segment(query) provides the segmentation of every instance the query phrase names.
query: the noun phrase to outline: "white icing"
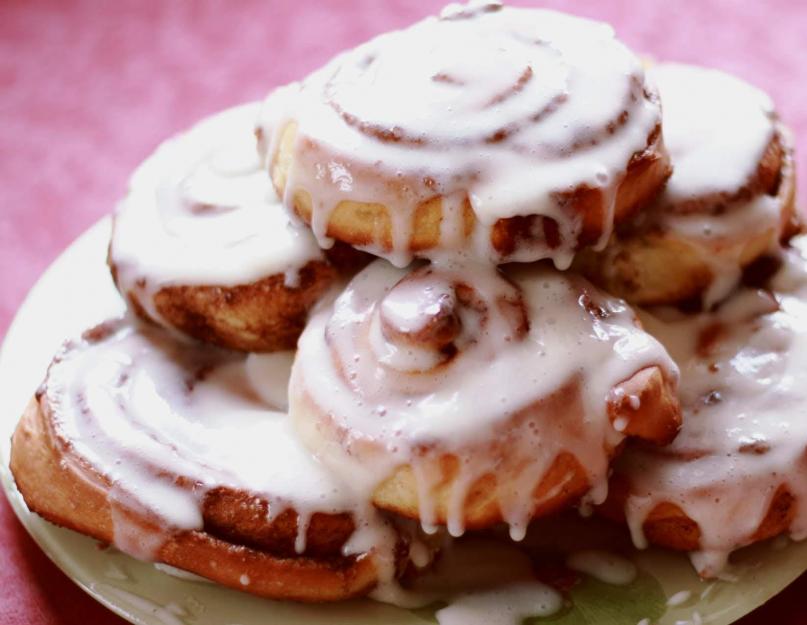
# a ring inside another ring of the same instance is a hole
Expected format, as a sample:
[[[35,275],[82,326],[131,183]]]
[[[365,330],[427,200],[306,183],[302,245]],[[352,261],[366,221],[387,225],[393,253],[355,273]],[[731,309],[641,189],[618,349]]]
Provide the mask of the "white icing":
[[[392,579],[396,534],[365,502],[358,502],[349,489],[321,466],[296,440],[285,415],[265,405],[253,384],[275,388],[277,396],[289,374],[280,367],[264,367],[260,378],[248,375],[245,357],[208,347],[178,343],[159,329],[124,323],[110,325],[111,335],[102,339],[68,343],[51,368],[44,387],[51,426],[58,440],[70,448],[68,461],[91,466],[110,481],[116,547],[141,559],[153,559],[164,541],[176,530],[202,529],[201,509],[206,492],[213,487],[227,487],[251,493],[269,503],[270,520],[289,507],[298,513],[297,552],[304,553],[307,525],[313,513],[354,513],[357,529],[352,541],[362,547],[346,553],[377,552],[379,574],[383,582]],[[128,509],[159,519],[165,530],[151,536],[127,520]],[[196,484],[193,489],[176,484],[175,477],[179,475]],[[372,534],[372,542],[356,537]]]
[[[767,95],[737,78],[716,70],[667,62],[652,67],[648,75],[656,83],[662,99],[664,140],[673,164],[673,173],[657,203],[641,215],[639,223],[671,233],[702,250],[701,257],[709,266],[714,279],[702,298],[705,309],[727,297],[740,281],[744,242],[767,232],[772,245],[778,241],[782,223],[783,202],[790,201],[785,190],[776,197],[761,193],[747,200],[733,201],[726,206],[726,200],[748,185],[755,175],[761,159],[777,132],[777,124],[772,102]],[[783,173],[785,178],[792,175],[791,157],[786,152]]]
[[[278,274],[284,275],[288,286],[295,286],[298,270],[310,261],[322,258],[322,253],[307,229],[293,223],[279,202],[266,173],[260,165],[253,131],[258,110],[256,103],[230,109],[204,120],[186,132],[166,142],[136,170],[131,180],[129,193],[118,207],[110,249],[110,257],[118,273],[118,283],[123,293],[134,292],[152,318],[160,319],[152,298],[162,287],[177,285],[204,285],[233,286],[247,284]]]
[[[428,532],[436,525],[435,483],[440,479],[439,458],[446,453],[457,456],[460,467],[449,496],[447,526],[453,536],[464,532],[464,505],[469,488],[483,475],[496,475],[498,503],[515,539],[522,537],[535,504],[531,494],[560,452],[572,453],[587,473],[592,501],[601,501],[606,496],[609,456],[625,435],[611,425],[606,409],[614,388],[643,368],[658,364],[670,380],[676,379],[675,367],[659,344],[635,325],[633,313],[623,301],[602,295],[580,278],[539,267],[512,271],[506,276],[491,266],[424,266],[409,274],[378,260],[355,277],[332,307],[313,316],[301,338],[290,384],[290,416],[309,447],[335,474],[342,475],[364,500],[401,465],[411,465],[417,482],[420,520]],[[547,410],[538,401],[571,388],[570,398]],[[435,367],[424,369],[422,351],[432,351]],[[412,348],[412,329],[427,330]],[[455,302],[447,309],[433,304],[447,298]],[[400,303],[408,300],[417,304],[411,311]],[[393,347],[398,352],[395,359],[388,358]],[[410,297],[419,288],[421,299]]]
[[[471,593],[452,601],[448,606],[437,611],[436,617],[440,625],[469,625],[473,624],[498,625],[520,625],[526,617],[548,617],[558,612],[563,605],[563,598],[557,591],[539,581],[530,581],[510,584],[487,591]]]
[[[699,525],[701,550],[693,555],[693,563],[704,577],[719,574],[731,551],[752,541],[779,486],[785,486],[794,497],[795,515],[788,531],[794,539],[807,537],[807,419],[803,418],[807,399],[807,279],[806,240],[800,237],[783,259],[785,264],[772,282],[773,294],[743,288],[713,312],[687,316],[666,309],[643,315],[644,326],[665,345],[681,369],[680,397],[684,414],[683,428],[674,442],[663,450],[631,448],[618,460],[617,470],[628,478],[632,487],[625,509],[638,547],[647,545],[641,529],[648,514],[662,501],[676,504]]]
[[[775,118],[773,103],[766,94],[737,78],[721,71],[682,64],[663,63],[649,69],[649,76],[655,81],[662,99],[664,139],[675,168],[665,191],[666,198],[671,204],[716,193],[736,191],[746,185],[774,136]]]
[[[201,528],[201,502],[208,488],[225,485],[269,500],[271,517],[290,507],[298,512],[297,553],[304,553],[308,524],[313,512],[353,512],[358,527],[342,551],[346,554],[376,553],[383,582],[393,575],[395,533],[367,506],[372,489],[401,464],[411,463],[418,479],[421,523],[436,530],[430,467],[413,451],[422,444],[458,455],[462,468],[451,495],[448,532],[463,533],[462,507],[473,480],[489,472],[511,479],[499,501],[513,538],[523,537],[533,503],[528,495],[560,451],[571,451],[587,471],[594,503],[604,500],[610,452],[624,439],[625,418],[609,423],[605,408],[615,386],[645,366],[659,365],[671,379],[678,372],[658,342],[636,328],[625,303],[595,293],[577,278],[538,268],[510,271],[507,281],[495,268],[439,263],[426,280],[398,281],[406,274],[379,261],[357,277],[335,304],[316,314],[303,337],[292,384],[297,402],[304,394],[348,432],[346,447],[316,441],[314,459],[286,419],[286,389],[293,353],[237,356],[211,348],[179,344],[154,329],[124,324],[100,342],[79,342],[62,352],[45,385],[55,432],[80,458],[110,479],[117,546],[141,558],[155,554],[165,535],[147,536],[126,519],[125,509],[141,508],[173,530]],[[519,261],[550,257],[559,267],[568,265],[580,225],[555,204],[553,194],[585,183],[613,196],[625,165],[657,122],[657,106],[641,97],[642,71],[607,27],[549,12],[508,9],[473,19],[476,45],[460,47],[472,20],[429,20],[400,33],[391,33],[340,57],[302,86],[282,92],[301,108],[285,113],[271,109],[267,129],[280,128],[290,115],[301,124],[300,142],[311,136],[339,153],[422,176],[426,170],[445,197],[441,244],[456,251],[462,246],[461,201],[467,191],[479,222],[488,227],[501,217],[528,214],[549,215],[560,222],[564,245],[554,250],[540,245],[515,253]],[[807,261],[792,255],[776,282],[781,310],[771,311],[769,297],[744,290],[711,315],[646,319],[684,369],[682,396],[689,412],[685,430],[667,453],[632,450],[621,465],[635,480],[627,515],[641,544],[641,521],[657,501],[674,501],[700,524],[704,549],[693,556],[701,571],[712,574],[759,523],[776,485],[786,482],[801,502],[807,493],[802,467],[807,430],[793,416],[806,399],[799,383],[807,352]],[[255,156],[251,128],[255,105],[222,113],[163,146],[136,174],[118,216],[111,250],[123,290],[154,292],[168,284],[241,284],[283,272],[291,285],[297,268],[322,255],[311,237],[283,213]],[[513,547],[497,542],[468,549],[454,544],[420,595],[382,584],[373,596],[414,604],[440,596],[451,602],[436,614],[440,624],[518,624],[527,616],[551,616],[563,605],[559,593],[531,578],[530,559]],[[345,159],[312,176],[295,170],[289,186],[316,190],[314,229],[322,245],[329,212],[340,199],[390,198]],[[333,111],[305,92],[328,87],[344,107],[373,124],[410,123],[436,144],[409,151],[396,144],[382,144],[333,121]],[[763,197],[733,211],[731,220],[676,214],[669,222],[692,238],[726,239],[779,217],[772,198]],[[556,424],[544,414],[515,430],[504,459],[477,453],[538,398],[549,396],[580,376],[581,405]],[[552,146],[568,146],[572,128],[601,128],[632,90],[639,89],[629,122],[607,141],[576,154],[554,154]],[[546,123],[475,151],[455,144],[458,136],[478,140],[497,130],[502,116],[517,119],[560,96],[568,98]],[[703,177],[724,130],[712,129],[706,151],[694,158],[673,140],[686,193],[707,193],[712,185],[732,182],[729,174]],[[636,575],[635,565],[610,554],[587,551],[569,555],[567,566],[609,583],[628,584]],[[485,98],[517,82],[526,49],[530,63],[542,68],[540,84],[528,99],[509,99],[488,111]],[[732,327],[709,362],[695,353],[693,339],[714,320]],[[407,55],[383,52],[374,62],[372,91],[350,60],[382,47],[406,47]],[[731,145],[733,176],[763,132],[754,124]],[[406,263],[411,214],[396,215],[393,261]],[[465,81],[462,97],[424,71],[424,65]],[[455,356],[421,340],[444,341],[432,322],[442,320]],[[807,516],[802,505],[791,529],[795,538],[807,536]],[[475,300],[458,303],[453,283],[470,282]],[[487,231],[475,234],[478,256],[493,257]],[[411,556],[418,567],[430,562],[428,548],[416,542]],[[585,309],[584,291],[608,314],[600,319]],[[438,38],[439,45],[411,47],[409,37]],[[193,492],[174,484],[176,474],[199,483]],[[523,305],[530,325],[521,332],[516,308]],[[762,454],[737,454],[744,444],[767,448]],[[173,624],[178,610],[165,607],[159,617]],[[364,455],[367,439],[379,445],[383,453]],[[296,422],[308,444],[312,423]],[[733,124],[749,111],[741,106],[728,117]],[[611,213],[604,217],[602,242],[611,231]],[[425,197],[413,188],[406,210]],[[678,592],[668,604],[678,606],[691,598]],[[721,402],[702,403],[719,386]],[[542,40],[536,48],[522,39],[525,33]],[[424,99],[401,98],[400,93],[429,93]],[[513,46],[495,47],[503,33]],[[750,487],[765,497],[742,497]],[[446,17],[469,10],[453,6]],[[603,108],[589,106],[593,92]],[[707,367],[720,359],[718,373]]]
[[[571,553],[567,558],[566,563],[569,568],[586,574],[600,581],[614,585],[627,585],[634,581],[638,572],[634,563],[627,559],[609,552],[594,550],[584,550]]]
[[[274,409],[285,413],[288,408],[287,388],[292,364],[295,354],[291,350],[262,354],[252,353],[247,356],[245,363],[245,373],[253,389],[268,406]]]
[[[667,601],[667,605],[671,607],[675,607],[683,605],[691,599],[692,593],[690,590],[683,590],[673,594]]]
[[[442,554],[432,569],[416,580],[404,599],[409,606],[425,605],[439,601],[448,602],[447,606],[437,611],[436,616],[440,625],[489,625],[493,624],[520,625],[526,617],[550,616],[561,608],[563,601],[560,593],[535,579],[531,559],[511,543],[476,537],[444,544]]]
[[[742,276],[744,241],[767,232],[772,250],[778,242],[781,229],[783,204],[780,197],[762,195],[724,214],[706,214],[700,213],[676,214],[668,212],[658,219],[658,223],[664,228],[703,250],[702,258],[708,263],[713,279],[702,297],[705,310],[726,298],[738,285]]]
[[[431,552],[428,547],[421,541],[414,541],[410,546],[410,559],[413,565],[418,568],[425,568],[432,560]]]
[[[323,247],[332,242],[325,236],[332,211],[344,200],[384,204],[390,209],[393,243],[391,250],[374,246],[370,251],[404,267],[413,258],[409,248],[416,205],[438,195],[444,197],[440,246],[422,254],[469,253],[487,260],[501,261],[503,256],[491,247],[490,229],[499,219],[528,215],[546,216],[558,223],[560,245],[546,240],[538,223],[531,242],[520,245],[507,259],[525,261],[551,257],[559,268],[569,266],[581,229],[581,216],[564,209],[561,195],[583,187],[600,190],[604,200],[600,242],[603,246],[611,233],[616,192],[632,156],[646,149],[649,137],[660,122],[660,107],[646,80],[639,59],[617,39],[608,25],[545,10],[511,8],[479,3],[446,11],[441,18],[430,17],[406,29],[382,35],[338,57],[300,83],[271,94],[262,121],[266,165],[274,165],[282,134],[291,122],[298,125],[284,201],[290,207],[296,192],[302,189],[313,198],[312,228]],[[466,196],[478,221],[470,251],[464,237],[462,206]]]
[[[412,586],[405,590],[399,588],[395,595],[387,595],[382,599],[403,607],[414,608],[441,602],[449,604],[436,612],[437,621],[444,625],[489,625],[493,623],[520,625],[524,618],[553,615],[562,605],[561,595],[536,579],[530,558],[510,542],[478,537],[444,541],[441,554],[432,567],[414,580]],[[372,596],[379,598],[377,591]]]

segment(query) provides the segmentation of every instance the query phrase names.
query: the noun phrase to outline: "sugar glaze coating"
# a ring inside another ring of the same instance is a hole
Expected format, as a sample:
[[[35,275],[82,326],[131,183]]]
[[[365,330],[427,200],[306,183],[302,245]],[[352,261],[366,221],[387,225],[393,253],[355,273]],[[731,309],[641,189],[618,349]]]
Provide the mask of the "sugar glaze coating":
[[[656,84],[662,98],[665,143],[670,153],[673,172],[664,191],[651,205],[618,227],[610,243],[601,253],[585,252],[578,256],[577,267],[603,288],[638,305],[660,305],[700,299],[706,310],[724,299],[738,286],[743,270],[761,256],[777,250],[781,242],[798,232],[800,219],[795,206],[795,178],[792,139],[787,129],[780,123],[769,97],[749,84],[720,71],[689,65],[663,63],[652,66],[647,74]]]
[[[806,377],[807,336],[807,240],[800,236],[783,256],[783,266],[771,283],[771,291],[741,289],[713,312],[686,316],[666,309],[642,316],[648,330],[661,340],[682,370],[680,393],[684,415],[684,426],[675,441],[665,450],[629,449],[617,463],[616,473],[629,481],[629,491],[625,511],[637,546],[647,546],[643,527],[659,504],[672,503],[697,524],[699,549],[693,553],[693,562],[702,575],[713,576],[724,566],[731,551],[755,540],[775,498],[785,491],[788,509],[775,527],[797,539],[807,538],[807,420],[803,419],[807,398]]]
[[[214,348],[179,343],[163,330],[126,320],[110,322],[87,333],[84,338],[67,343],[52,365],[39,394],[54,438],[65,449],[64,461],[77,464],[79,474],[94,475],[108,483],[116,545],[120,550],[145,560],[155,559],[164,541],[174,533],[202,529],[208,495],[223,488],[241,492],[267,503],[269,523],[289,512],[296,516],[296,536],[293,540],[293,553],[306,554],[313,515],[347,515],[353,519],[353,530],[342,547],[342,556],[373,557],[381,585],[395,583],[397,531],[366,502],[358,501],[339,479],[319,465],[296,439],[285,415],[285,386],[291,359],[287,353],[245,356]],[[128,521],[130,512],[155,520],[150,532]]]
[[[404,30],[385,34],[339,56],[303,81],[271,94],[260,126],[265,161],[289,209],[310,212],[307,218],[321,246],[330,244],[329,232],[345,201],[361,203],[356,220],[379,220],[374,227],[387,231],[369,233],[363,247],[403,267],[416,255],[464,254],[490,261],[552,259],[559,268],[566,268],[579,245],[603,246],[611,233],[619,188],[633,159],[649,152],[651,161],[667,157],[660,142],[660,105],[637,57],[615,38],[610,26],[550,11],[504,7],[495,3],[476,3],[466,6],[451,5],[438,17],[428,18]],[[437,199],[441,204],[437,240],[418,243],[419,230],[436,217],[428,210]],[[510,218],[521,218],[518,233],[499,246],[495,232]],[[660,186],[667,174],[662,168],[653,187]]]
[[[259,106],[247,104],[223,112],[204,120],[185,133],[166,142],[136,170],[131,179],[129,193],[118,207],[110,250],[110,263],[115,268],[116,280],[122,293],[133,293],[152,319],[161,320],[161,315],[155,304],[155,295],[166,286],[180,285],[203,286],[207,285],[230,286],[245,285],[279,273],[290,288],[296,285],[300,269],[312,261],[323,261],[324,255],[307,229],[293,223],[281,205],[259,161],[254,133]]]
[[[655,207],[646,217],[662,228],[690,241],[700,242],[708,251],[702,255],[713,260],[713,280],[705,296],[706,307],[725,298],[738,284],[742,269],[741,258],[726,258],[720,252],[750,233],[769,233],[769,249],[775,249],[786,221],[787,195],[776,193],[776,185],[757,179],[767,150],[788,150],[772,101],[764,92],[733,76],[716,70],[666,62],[651,68],[648,73],[657,85],[664,104],[665,141],[674,165],[673,173]],[[792,177],[792,154],[779,154],[780,171],[764,172],[764,176],[774,179]]]
[[[333,305],[313,316],[301,338],[290,381],[290,415],[303,440],[335,474],[347,476],[362,498],[372,498],[382,506],[377,488],[403,466],[410,467],[417,490],[417,514],[425,529],[444,522],[454,536],[464,532],[469,503],[481,480],[496,478],[495,497],[491,504],[519,539],[544,498],[534,501],[536,489],[566,453],[582,466],[583,490],[572,501],[584,494],[594,503],[605,498],[609,459],[627,433],[637,431],[643,418],[640,399],[619,386],[639,372],[652,371],[659,377],[659,399],[647,400],[646,411],[655,405],[661,433],[654,438],[666,443],[678,427],[677,401],[662,398],[674,396],[677,368],[654,338],[641,330],[631,309],[623,301],[601,294],[582,278],[545,268],[531,267],[504,273],[490,266],[425,265],[408,273],[378,260],[356,276]],[[443,513],[438,513],[445,455],[457,460]],[[570,470],[545,496],[549,502],[564,491],[575,472]],[[488,522],[489,514],[481,514],[474,527]]]

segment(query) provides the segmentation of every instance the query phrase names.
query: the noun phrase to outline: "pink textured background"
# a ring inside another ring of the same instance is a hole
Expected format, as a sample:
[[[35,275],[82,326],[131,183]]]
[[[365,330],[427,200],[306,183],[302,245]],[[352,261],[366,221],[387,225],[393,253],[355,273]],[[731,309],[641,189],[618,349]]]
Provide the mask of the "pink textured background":
[[[156,0],[74,1],[0,0],[0,335],[4,334],[16,308],[37,277],[66,245],[113,206],[125,187],[128,173],[161,139],[205,115],[234,104],[262,97],[271,87],[303,75],[342,48],[353,45],[381,31],[405,25],[442,7],[441,0],[301,0],[161,2]],[[802,145],[807,144],[807,2],[800,0],[737,1],[733,0],[546,0],[541,4],[611,21],[627,43],[660,58],[696,62],[730,70],[773,94],[783,118],[793,127]],[[0,497],[0,624],[36,624],[123,623],[87,597],[45,558],[15,519],[4,497]],[[746,625],[807,623],[807,575],[742,623]],[[799,158],[799,175],[805,180],[807,161]]]

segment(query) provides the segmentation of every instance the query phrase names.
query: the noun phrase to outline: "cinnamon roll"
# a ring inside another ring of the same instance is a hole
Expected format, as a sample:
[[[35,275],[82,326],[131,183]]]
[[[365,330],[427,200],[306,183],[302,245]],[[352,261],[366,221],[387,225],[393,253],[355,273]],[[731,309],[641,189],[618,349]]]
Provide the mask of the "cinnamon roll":
[[[234,588],[269,597],[307,601],[329,601],[365,594],[379,583],[391,583],[405,562],[406,542],[394,527],[364,502],[357,502],[340,481],[321,468],[297,442],[285,417],[283,393],[271,396],[266,390],[282,388],[292,359],[289,353],[244,356],[208,347],[179,343],[158,328],[118,321],[99,326],[67,345],[52,363],[46,380],[17,427],[12,444],[11,469],[28,507],[48,520],[112,544],[137,558],[167,563]]]
[[[165,143],[133,174],[130,191],[116,213],[108,259],[116,284],[140,316],[198,339],[229,348],[250,351],[293,349],[310,309],[340,278],[340,274],[360,266],[362,254],[343,246],[323,254],[306,228],[293,224],[276,198],[267,174],[260,168],[253,132],[259,106],[252,104],[228,110],[200,123],[187,132]]]
[[[779,123],[772,103],[766,94],[736,78],[720,71],[678,64],[663,64],[650,68],[649,75],[657,83],[663,102],[665,139],[675,168],[665,191],[651,207],[617,229],[613,240],[602,253],[585,252],[578,257],[579,268],[605,289],[638,304],[664,304],[700,298],[707,307],[726,297],[738,283],[743,270],[762,255],[777,249],[781,240],[790,237],[799,229],[795,207],[795,176],[790,133]]]
[[[303,441],[331,471],[346,478],[362,498],[372,499],[377,506],[420,521],[427,531],[445,523],[453,536],[500,521],[510,524],[512,537],[521,538],[530,519],[580,501],[600,502],[605,496],[609,461],[627,436],[664,444],[674,437],[681,422],[675,393],[677,369],[659,344],[645,332],[624,302],[600,293],[581,278],[537,266],[505,273],[489,265],[425,265],[408,272],[378,260],[357,275],[333,305],[313,316],[301,337],[290,383],[290,416]]]
[[[732,550],[787,531],[795,540],[807,538],[807,342],[807,240],[799,236],[795,247],[785,254],[784,264],[766,290],[740,289],[713,312],[687,315],[669,309],[642,316],[647,330],[662,341],[681,368],[680,398],[684,415],[683,426],[677,438],[664,450],[631,445],[616,463],[611,499],[602,511],[610,516],[626,517],[638,547],[650,543],[692,552],[693,562],[703,577],[718,575]]]
[[[270,95],[261,125],[262,151],[275,186],[287,206],[310,225],[323,248],[335,238],[405,266],[414,256],[468,255],[496,263],[551,258],[559,268],[567,268],[577,248],[605,245],[613,228],[654,198],[671,171],[662,138],[660,103],[637,57],[615,37],[610,26],[546,10],[509,8],[492,2],[449,6],[443,13],[398,32],[387,33],[339,56],[306,79]]]

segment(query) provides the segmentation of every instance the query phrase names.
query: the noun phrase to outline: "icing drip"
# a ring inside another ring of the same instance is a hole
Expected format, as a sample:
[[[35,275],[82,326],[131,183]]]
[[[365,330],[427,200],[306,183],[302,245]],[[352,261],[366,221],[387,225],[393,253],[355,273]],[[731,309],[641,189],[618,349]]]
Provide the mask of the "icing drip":
[[[608,403],[618,385],[646,367],[658,364],[671,381],[678,372],[659,344],[636,325],[634,315],[623,301],[602,295],[580,278],[537,267],[503,273],[490,266],[426,265],[407,273],[378,260],[354,278],[332,307],[313,316],[301,338],[290,384],[290,415],[305,442],[331,470],[349,480],[361,499],[370,499],[375,489],[401,466],[410,466],[418,489],[418,514],[426,531],[438,524],[436,489],[441,478],[440,460],[447,454],[456,457],[458,467],[447,501],[446,522],[451,535],[464,532],[464,509],[469,490],[483,476],[496,476],[498,506],[515,539],[522,537],[536,505],[534,490],[560,453],[573,454],[585,471],[593,502],[605,498],[609,455],[625,436],[609,423]],[[562,479],[546,498],[557,496],[565,484]]]
[[[492,623],[519,625],[525,618],[551,615],[560,609],[563,599],[559,593],[536,579],[530,557],[511,543],[476,537],[454,541],[445,541],[440,555],[433,567],[414,580],[411,586],[394,597],[393,604],[411,608],[443,602],[447,605],[434,614],[441,625],[488,625]]]
[[[466,625],[476,623],[488,625],[520,625],[527,617],[548,617],[559,611],[563,605],[563,598],[559,593],[550,587],[537,581],[530,581],[507,585],[493,590],[468,594],[455,600],[447,607],[437,611],[436,615],[439,625]]]
[[[607,25],[544,10],[507,8],[489,5],[454,7],[401,31],[387,33],[341,55],[303,81],[270,94],[261,124],[265,162],[274,175],[281,149],[283,177],[274,181],[285,190],[284,203],[292,208],[300,191],[311,197],[311,226],[321,245],[328,246],[327,229],[334,211],[345,201],[387,206],[392,235],[391,247],[372,245],[370,251],[402,267],[411,261],[417,208],[425,202],[442,196],[439,246],[417,252],[430,258],[445,252],[470,253],[480,259],[530,261],[550,257],[560,269],[568,266],[582,234],[583,216],[567,208],[573,193],[585,189],[600,192],[605,204],[596,226],[599,244],[604,246],[612,229],[616,191],[633,156],[644,151],[661,121],[657,98],[646,84],[642,65]],[[513,250],[494,249],[490,232],[501,219],[539,215]],[[466,198],[477,222],[469,251],[462,209]],[[285,144],[293,127],[293,146]]]
[[[783,203],[789,201],[784,192],[776,196],[763,192],[741,194],[756,175],[761,159],[777,134],[777,120],[771,100],[766,94],[738,79],[722,72],[693,66],[667,63],[652,67],[648,75],[657,84],[663,103],[664,137],[674,168],[665,190],[655,205],[641,215],[639,221],[649,228],[669,232],[702,250],[702,257],[709,265],[714,279],[702,298],[706,309],[728,296],[740,281],[745,247],[739,243],[767,232],[772,247],[778,242],[782,226]],[[785,152],[782,177],[792,176],[791,156]]]
[[[667,601],[667,605],[673,607],[677,607],[682,605],[686,603],[691,599],[692,595],[691,591],[687,590],[683,590],[685,591],[680,591],[672,595]]]
[[[602,582],[614,585],[627,585],[634,581],[638,572],[634,563],[626,559],[611,553],[595,550],[585,550],[572,553],[567,559],[566,563],[569,568],[586,574]]]
[[[291,287],[301,266],[321,258],[331,216],[343,200],[383,204],[391,209],[392,245],[370,249],[401,266],[410,262],[415,213],[422,201],[442,197],[439,249],[422,253],[435,261],[404,272],[379,260],[356,277],[334,304],[323,304],[306,328],[291,378],[293,423],[286,415],[292,353],[245,356],[173,341],[161,331],[127,323],[111,324],[64,348],[44,384],[52,431],[72,462],[84,463],[109,482],[116,547],[139,558],[154,558],[173,531],[202,529],[204,497],[215,486],[243,490],[269,502],[269,521],[288,509],[297,512],[296,554],[304,554],[313,513],[352,513],[357,528],[342,548],[343,555],[375,554],[381,582],[373,597],[415,606],[439,598],[450,602],[435,615],[442,625],[474,623],[514,625],[528,617],[552,615],[562,607],[561,595],[536,580],[528,557],[509,543],[469,544],[447,540],[443,561],[408,592],[393,584],[399,531],[369,504],[376,488],[402,466],[410,466],[417,485],[419,521],[427,532],[439,532],[438,464],[448,453],[458,464],[445,507],[447,533],[457,537],[465,531],[464,507],[471,488],[487,475],[498,479],[497,504],[514,540],[523,538],[535,507],[534,489],[561,453],[570,453],[583,468],[590,490],[583,505],[605,500],[610,456],[627,435],[630,419],[609,415],[610,402],[623,400],[636,412],[643,402],[618,386],[638,371],[658,365],[670,381],[679,375],[664,346],[683,369],[681,395],[688,414],[681,436],[665,450],[632,447],[618,463],[633,485],[626,512],[637,544],[643,546],[642,524],[658,502],[673,502],[699,524],[702,548],[692,559],[703,575],[716,574],[732,549],[751,541],[779,487],[786,486],[797,508],[789,529],[794,539],[807,537],[806,427],[794,416],[807,399],[800,376],[807,363],[807,242],[788,255],[770,293],[743,289],[713,312],[688,317],[665,309],[642,314],[655,338],[642,331],[625,302],[600,294],[581,279],[539,267],[499,270],[483,261],[548,259],[567,268],[583,234],[583,218],[565,209],[569,195],[582,188],[598,190],[606,200],[595,245],[602,246],[611,234],[617,190],[631,157],[643,150],[659,122],[659,106],[636,59],[603,25],[546,11],[510,9],[484,2],[446,7],[442,14],[344,53],[304,81],[275,92],[262,113],[257,152],[252,132],[256,104],[226,111],[165,144],[136,172],[118,212],[110,253],[123,292],[135,291],[154,318],[153,295],[167,285],[239,285],[282,273]],[[698,213],[688,201],[743,187],[775,134],[775,117],[767,96],[724,74],[667,65],[652,70],[665,99],[665,130],[677,170],[651,218],[670,230],[713,247],[749,231],[779,227],[779,198],[761,195],[720,212]],[[313,236],[285,213],[267,177],[289,124],[297,127],[283,203],[291,205],[300,189],[311,195]],[[629,584],[637,574],[634,564],[602,551],[571,553],[567,566],[609,583]],[[552,221],[557,231],[533,223],[528,242],[505,254],[491,244],[491,231],[501,219],[538,215]],[[719,258],[707,302],[719,302],[739,281],[739,259]],[[431,562],[430,545],[414,541],[411,560],[422,568]],[[469,251],[464,212],[467,200],[477,222]],[[145,531],[132,514],[147,514],[162,530]],[[562,480],[543,497],[553,498],[568,484]],[[670,606],[691,599],[678,592]],[[159,617],[178,622],[176,610]]]
[[[162,287],[176,285],[243,285],[277,274],[285,275],[287,286],[295,286],[299,269],[312,260],[322,259],[322,253],[307,229],[294,225],[281,205],[259,161],[253,129],[259,105],[251,104],[231,109],[207,119],[185,133],[166,142],[136,170],[131,180],[129,193],[118,207],[110,249],[110,259],[117,272],[117,279],[122,292],[139,294],[138,300],[153,319],[161,319],[154,303],[154,296]]]
[[[662,227],[683,237],[689,242],[704,249],[703,258],[707,260],[712,276],[712,281],[702,296],[703,309],[708,309],[723,300],[734,291],[742,277],[744,246],[736,243],[748,237],[769,232],[769,251],[774,251],[780,238],[783,205],[780,198],[765,195],[761,195],[725,215],[687,214],[683,215],[667,214],[660,221]]]
[[[687,316],[666,309],[642,315],[645,327],[665,345],[681,369],[680,395],[685,425],[672,445],[659,451],[631,447],[619,458],[617,471],[628,478],[631,485],[626,512],[637,546],[647,546],[641,529],[649,513],[661,502],[672,502],[699,525],[701,550],[693,555],[693,563],[703,576],[715,576],[725,564],[731,551],[752,541],[780,487],[791,494],[795,511],[787,529],[794,538],[807,538],[807,466],[806,462],[807,422],[801,415],[807,402],[807,385],[804,378],[807,367],[807,239],[798,238],[793,249],[784,254],[784,265],[772,282],[772,292],[742,289],[713,312]]]
[[[535,568],[536,554],[529,555],[508,541],[470,536],[459,540],[444,541],[441,554],[432,567],[413,581],[412,585],[395,598],[395,603],[409,608],[443,602],[448,604],[437,611],[435,616],[441,625],[489,625],[496,622],[505,625],[519,625],[527,619],[550,616],[559,611],[564,604],[564,598],[557,590],[536,578]],[[591,550],[570,553],[567,560],[571,568],[610,584],[630,584],[635,578],[638,569],[631,561],[607,552]]]
[[[268,502],[270,521],[289,508],[298,513],[296,552],[305,553],[308,522],[314,513],[353,513],[356,529],[344,551],[346,555],[374,552],[381,582],[391,582],[394,574],[397,534],[367,503],[358,501],[346,486],[317,463],[298,442],[284,413],[276,411],[288,376],[289,356],[283,353],[260,356],[261,368],[249,367],[253,359],[208,347],[178,343],[159,329],[119,322],[95,331],[84,340],[67,345],[51,368],[44,388],[54,436],[69,449],[68,461],[90,466],[110,484],[116,547],[141,559],[155,559],[163,543],[177,530],[203,529],[202,510],[208,490],[221,487],[244,491]],[[133,512],[154,519],[162,529],[149,532],[131,521]],[[278,399],[274,406],[267,406],[257,388],[273,388]]]

